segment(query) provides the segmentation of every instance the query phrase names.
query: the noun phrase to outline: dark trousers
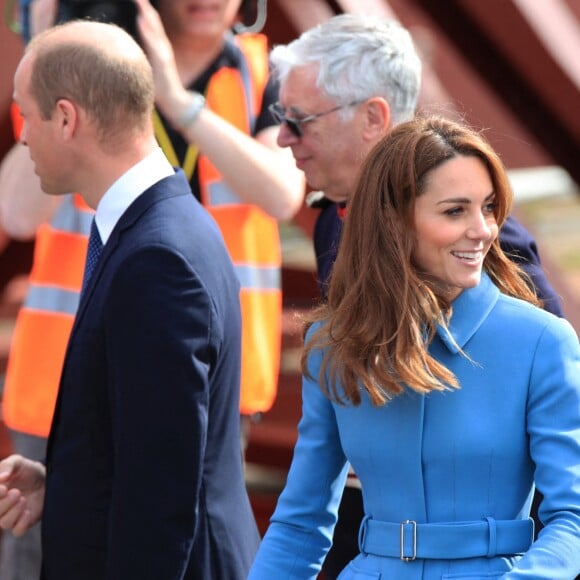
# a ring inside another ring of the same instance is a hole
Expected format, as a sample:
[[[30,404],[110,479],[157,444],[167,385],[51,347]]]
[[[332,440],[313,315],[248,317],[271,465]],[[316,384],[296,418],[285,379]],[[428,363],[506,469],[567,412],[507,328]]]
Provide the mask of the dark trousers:
[[[359,553],[358,542],[358,532],[364,513],[361,491],[357,488],[345,487],[338,513],[338,520],[334,531],[333,544],[325,560],[322,568],[324,575],[324,580],[332,580],[336,579],[345,566]]]

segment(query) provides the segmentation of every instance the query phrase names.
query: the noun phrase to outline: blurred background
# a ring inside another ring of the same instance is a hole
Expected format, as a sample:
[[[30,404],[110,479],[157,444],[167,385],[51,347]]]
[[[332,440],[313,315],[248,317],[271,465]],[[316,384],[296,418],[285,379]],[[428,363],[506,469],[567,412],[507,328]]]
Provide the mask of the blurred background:
[[[567,318],[580,333],[580,113],[580,0],[390,0],[249,0],[246,25],[266,33],[272,45],[289,42],[304,30],[338,13],[359,12],[397,19],[410,30],[425,62],[421,109],[460,116],[476,127],[485,128],[487,136],[508,167],[516,196],[515,213],[537,239],[545,271],[561,297]],[[260,528],[264,530],[289,466],[300,412],[300,313],[312,306],[317,297],[311,236],[316,211],[304,207],[293,221],[282,225],[284,316],[283,355],[278,398],[272,410],[252,427],[248,451],[247,482]],[[0,230],[0,396],[15,315],[25,293],[32,254],[32,243],[15,242]],[[13,0],[0,0],[0,160],[14,143],[9,116],[14,71],[23,49],[22,39],[9,25],[19,19]],[[10,451],[0,417],[0,458]]]

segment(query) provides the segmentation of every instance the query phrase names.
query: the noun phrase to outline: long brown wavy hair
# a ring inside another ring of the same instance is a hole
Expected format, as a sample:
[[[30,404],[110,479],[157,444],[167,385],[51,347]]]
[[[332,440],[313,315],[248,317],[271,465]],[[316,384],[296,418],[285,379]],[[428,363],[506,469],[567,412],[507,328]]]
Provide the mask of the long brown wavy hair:
[[[495,219],[500,227],[511,209],[513,195],[503,163],[483,135],[465,125],[439,116],[417,118],[397,126],[373,148],[363,164],[355,192],[349,203],[349,209],[330,283],[328,299],[309,315],[304,332],[315,322],[323,322],[306,343],[302,357],[302,372],[312,379],[307,363],[309,354],[315,349],[323,349],[323,358],[318,379],[324,392],[337,403],[359,405],[361,398],[360,389],[366,389],[374,405],[382,405],[407,387],[420,393],[460,387],[452,372],[429,354],[428,348],[439,324],[446,326],[452,308],[441,291],[422,276],[413,264],[415,199],[424,192],[429,173],[456,155],[472,156],[480,159],[488,169],[495,193]],[[505,255],[496,238],[485,258],[483,268],[501,292],[540,305],[525,273]]]

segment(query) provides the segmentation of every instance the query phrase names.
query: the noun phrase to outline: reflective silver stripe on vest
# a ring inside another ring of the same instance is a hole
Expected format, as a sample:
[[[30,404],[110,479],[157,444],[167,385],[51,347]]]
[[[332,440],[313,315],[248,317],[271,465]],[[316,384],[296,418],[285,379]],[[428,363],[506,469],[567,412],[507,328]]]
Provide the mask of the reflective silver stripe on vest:
[[[27,296],[24,302],[24,307],[30,309],[52,313],[66,314],[74,316],[77,310],[79,301],[79,292],[75,291],[67,290],[53,286],[41,285],[32,284],[29,289]]]
[[[51,225],[54,229],[68,233],[76,233],[84,235],[88,237],[94,212],[90,210],[81,209],[75,206],[73,197],[73,194],[67,194],[64,198],[54,217],[51,221]]]
[[[235,264],[235,270],[241,285],[242,289],[247,289],[263,291],[281,290],[281,276],[280,269],[274,266],[268,267],[261,267]]]

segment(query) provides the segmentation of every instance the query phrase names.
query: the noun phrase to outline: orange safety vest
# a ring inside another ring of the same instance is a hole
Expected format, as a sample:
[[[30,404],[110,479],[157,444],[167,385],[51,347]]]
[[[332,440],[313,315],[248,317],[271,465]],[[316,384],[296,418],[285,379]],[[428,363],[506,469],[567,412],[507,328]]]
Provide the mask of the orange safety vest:
[[[93,212],[77,194],[65,195],[62,203],[51,221],[40,226],[36,235],[32,267],[29,277],[29,288],[24,302],[17,315],[8,363],[3,396],[3,414],[6,425],[15,431],[47,438],[50,429],[65,353],[78,304],[86,255],[87,243]],[[20,132],[21,122],[17,108],[12,107],[13,123],[16,134]]]
[[[87,244],[93,212],[79,195],[68,194],[65,198],[50,223],[42,224],[37,231],[27,296],[16,318],[7,368],[3,397],[3,415],[6,425],[13,430],[41,437],[47,437],[50,429],[65,353],[78,304],[85,262]],[[13,105],[11,110],[14,129],[17,138],[22,126],[22,121],[17,107]]]
[[[46,438],[50,429],[66,349],[78,305],[86,255],[87,244],[93,212],[78,195],[68,194],[65,198],[51,222],[42,224],[37,231],[27,296],[17,315],[7,367],[3,399],[3,414],[6,425],[13,430]]]
[[[197,162],[202,202],[219,226],[233,262],[241,285],[242,333],[242,357],[240,411],[244,415],[270,410],[276,396],[280,361],[282,300],[281,285],[281,253],[277,221],[258,207],[241,202],[236,194],[226,186],[217,170],[204,155],[199,155]],[[266,36],[259,34],[244,34],[233,37],[244,57],[240,69],[223,67],[212,76],[206,92],[207,107],[246,134],[251,134],[251,127],[261,108],[263,94],[268,78],[268,49]],[[161,135],[161,126],[155,124],[159,141],[171,163],[177,163]]]
[[[40,226],[37,232],[27,297],[17,316],[6,374],[3,398],[3,415],[8,428],[46,438],[50,429],[65,352],[77,307],[85,262],[87,241],[93,212],[78,195],[67,195],[51,222]],[[281,326],[281,302],[280,275],[281,255],[276,221],[254,206],[239,204],[223,206],[211,193],[220,189],[219,174],[202,155],[198,160],[204,203],[217,206],[208,208],[220,226],[241,281],[241,295],[243,326],[242,355],[243,360],[240,411],[246,414],[266,411],[272,406],[276,393],[280,354]],[[249,92],[244,91],[242,104],[238,101],[242,94],[239,90],[228,108],[216,101],[221,86],[231,85],[236,73],[230,69],[222,69],[212,79],[207,96],[208,106],[241,129],[249,122],[240,123],[239,111],[244,111]],[[257,81],[251,114],[257,114],[267,77],[267,47],[264,37],[256,36],[243,41],[245,56],[251,55],[252,78]],[[17,108],[12,107],[14,130],[19,133],[21,121]],[[239,88],[242,75],[238,75],[235,83]]]

